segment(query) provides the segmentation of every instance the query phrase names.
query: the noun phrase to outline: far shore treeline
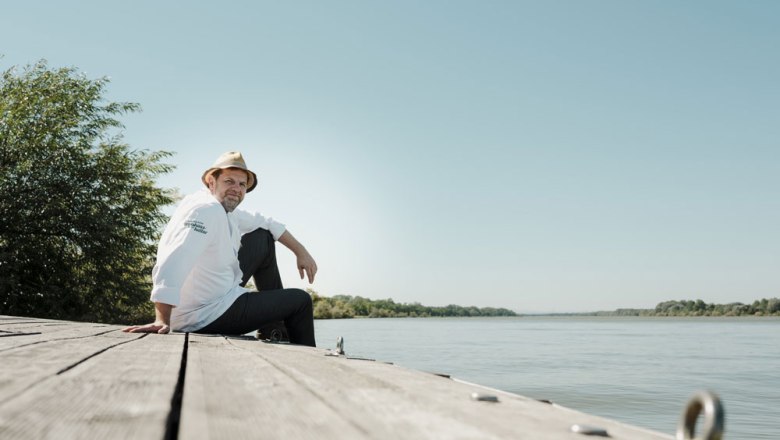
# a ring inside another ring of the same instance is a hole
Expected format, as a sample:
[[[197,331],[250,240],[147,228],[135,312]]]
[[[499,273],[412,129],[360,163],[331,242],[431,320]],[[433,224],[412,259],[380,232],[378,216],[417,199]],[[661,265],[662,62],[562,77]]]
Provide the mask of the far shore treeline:
[[[411,304],[395,302],[391,299],[374,300],[358,296],[340,295],[329,297],[321,296],[315,291],[308,289],[313,299],[315,319],[335,319],[365,317],[373,318],[390,317],[483,317],[516,316],[516,312],[503,308],[483,307],[451,305],[440,307],[425,306],[415,302]]]
[[[659,303],[654,309],[623,308],[612,311],[604,311],[580,313],[558,313],[553,315],[562,316],[631,316],[654,317],[707,317],[762,316],[780,316],[780,298],[763,299],[755,300],[751,305],[738,302],[723,304],[705,303],[702,299],[692,300],[672,300]]]
[[[373,300],[359,296],[341,295],[326,297],[311,289],[307,289],[313,299],[315,319],[337,319],[366,317],[371,318],[394,317],[494,317],[531,316],[531,314],[519,314],[514,311],[503,308],[450,305],[439,307],[424,306],[419,303],[397,303],[390,299]],[[672,300],[659,303],[654,309],[623,308],[612,311],[605,311],[570,313],[533,314],[533,316],[599,316],[654,317],[708,317],[761,316],[780,316],[780,298],[764,298],[749,304],[737,302],[722,304],[706,303],[702,300]]]

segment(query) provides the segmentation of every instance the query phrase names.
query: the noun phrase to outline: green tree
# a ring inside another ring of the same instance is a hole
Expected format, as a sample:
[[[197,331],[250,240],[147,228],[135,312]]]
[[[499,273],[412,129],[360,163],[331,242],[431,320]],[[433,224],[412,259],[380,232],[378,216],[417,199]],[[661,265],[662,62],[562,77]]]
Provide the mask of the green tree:
[[[132,150],[122,140],[120,116],[140,109],[138,104],[105,101],[107,79],[89,79],[72,68],[51,69],[42,61],[20,70],[12,68],[3,72],[0,82],[0,253],[0,314],[111,322],[135,321],[147,318],[151,310],[148,300],[157,236],[166,219],[160,208],[173,202],[173,192],[155,187],[156,178],[173,168],[160,162],[171,153]]]
[[[325,300],[321,300],[314,303],[314,307],[313,312],[314,318],[319,319],[329,319],[333,318],[333,315],[331,305]]]

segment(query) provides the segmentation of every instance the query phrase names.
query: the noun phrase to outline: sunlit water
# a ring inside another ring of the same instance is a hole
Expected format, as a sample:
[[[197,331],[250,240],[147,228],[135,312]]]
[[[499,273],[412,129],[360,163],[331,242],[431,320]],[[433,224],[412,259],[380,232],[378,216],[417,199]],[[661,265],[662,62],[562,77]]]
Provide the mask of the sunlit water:
[[[520,318],[437,318],[316,320],[318,347],[333,348],[338,336],[344,336],[346,353],[350,356],[367,357],[425,371],[449,374],[457,378],[538,399],[547,399],[567,407],[667,433],[673,434],[685,403],[697,390],[712,389],[722,398],[726,412],[726,439],[780,439],[780,318],[632,318],[576,317],[524,317]]]

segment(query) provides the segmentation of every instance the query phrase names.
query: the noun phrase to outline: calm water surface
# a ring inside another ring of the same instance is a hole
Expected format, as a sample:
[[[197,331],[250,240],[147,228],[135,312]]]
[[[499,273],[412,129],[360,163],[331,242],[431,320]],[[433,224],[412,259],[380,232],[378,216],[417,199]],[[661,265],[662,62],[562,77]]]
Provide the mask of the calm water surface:
[[[345,337],[345,351],[350,356],[368,357],[430,372],[448,373],[458,378],[538,399],[546,399],[568,407],[673,435],[684,405],[694,392],[708,388],[720,395],[726,409],[726,439],[780,439],[780,318],[632,318],[592,317],[525,317],[520,318],[440,318],[315,320],[318,346],[332,349],[338,336]]]

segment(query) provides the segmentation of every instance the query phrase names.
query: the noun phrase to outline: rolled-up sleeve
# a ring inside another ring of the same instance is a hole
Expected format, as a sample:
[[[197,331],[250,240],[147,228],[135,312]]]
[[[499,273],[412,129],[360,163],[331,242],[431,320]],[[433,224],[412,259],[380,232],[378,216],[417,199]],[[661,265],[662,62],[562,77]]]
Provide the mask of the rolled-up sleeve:
[[[265,229],[271,232],[274,240],[278,240],[285,231],[287,227],[283,224],[270,217],[266,217],[259,213],[255,212],[249,212],[235,209],[234,214],[238,221],[238,225],[241,235],[255,230],[259,228]]]
[[[215,209],[194,209],[182,216],[172,219],[164,232],[159,245],[157,255],[157,260],[152,273],[153,280],[152,301],[178,306],[180,302],[181,290],[182,286],[198,260],[209,245],[214,233],[211,229],[214,224]]]

